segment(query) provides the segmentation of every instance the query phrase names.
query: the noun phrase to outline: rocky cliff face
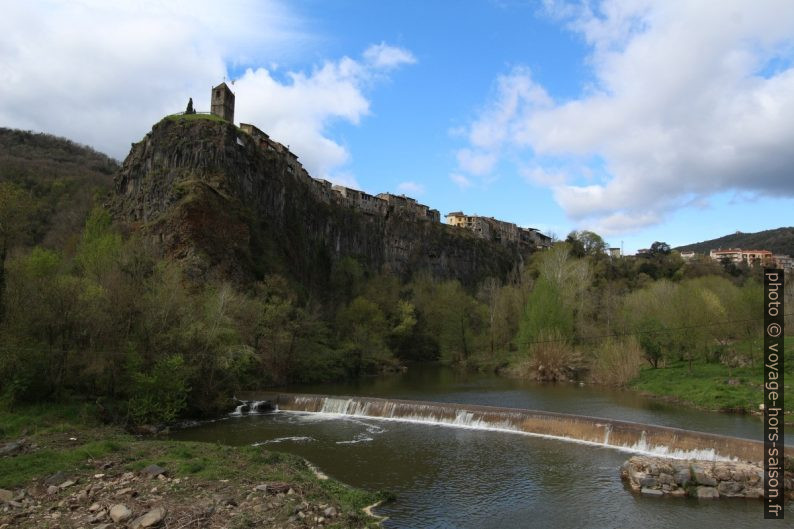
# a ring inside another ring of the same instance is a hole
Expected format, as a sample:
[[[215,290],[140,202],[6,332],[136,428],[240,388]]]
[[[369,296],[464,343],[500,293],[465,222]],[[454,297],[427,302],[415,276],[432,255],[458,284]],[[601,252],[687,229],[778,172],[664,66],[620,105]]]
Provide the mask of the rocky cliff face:
[[[134,144],[116,179],[111,208],[117,219],[161,242],[165,254],[184,262],[189,275],[196,279],[225,278],[244,282],[272,272],[282,273],[308,285],[323,286],[334,263],[345,257],[353,257],[370,270],[390,272],[405,278],[424,270],[439,278],[456,278],[469,285],[489,276],[503,277],[523,257],[520,248],[477,239],[467,231],[428,221],[421,221],[399,210],[372,216],[358,209],[320,199],[313,181],[288,153],[263,149],[253,138],[230,123],[207,119],[166,118],[154,126],[141,142]]]

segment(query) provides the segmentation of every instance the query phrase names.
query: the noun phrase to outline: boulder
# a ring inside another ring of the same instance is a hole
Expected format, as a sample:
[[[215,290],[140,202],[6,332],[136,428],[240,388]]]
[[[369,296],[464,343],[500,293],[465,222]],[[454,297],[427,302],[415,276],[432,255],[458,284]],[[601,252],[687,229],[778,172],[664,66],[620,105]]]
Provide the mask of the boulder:
[[[149,511],[135,520],[130,525],[130,529],[142,529],[155,526],[161,522],[164,519],[166,512],[165,508],[161,507],[157,507]]]
[[[716,499],[720,496],[718,491],[716,488],[708,486],[699,486],[696,490],[696,497],[699,499]]]
[[[52,475],[51,475],[44,480],[45,485],[58,486],[70,479],[69,477],[64,471],[59,471]]]
[[[161,475],[165,474],[167,471],[166,469],[156,464],[153,464],[148,466],[141,470],[141,475],[148,478],[152,479],[156,478]]]
[[[691,480],[691,472],[689,468],[684,468],[686,469],[681,469],[676,471],[674,478],[675,483],[680,486],[683,486]]]
[[[721,481],[717,488],[721,496],[743,496],[742,492],[744,489],[744,484],[732,481]]]
[[[110,508],[109,514],[112,520],[116,523],[122,523],[128,520],[132,517],[132,512],[126,505],[122,504],[117,504]]]
[[[21,452],[25,449],[27,442],[23,438],[22,440],[14,441],[0,445],[0,457],[13,455]]]
[[[644,488],[641,488],[641,493],[645,495],[654,496],[661,496],[665,493],[663,491],[646,487],[642,487]]]
[[[4,489],[0,489],[0,503],[4,503],[12,501],[14,498],[14,494],[12,491]]]
[[[646,488],[653,488],[657,487],[658,483],[658,480],[654,477],[650,476],[648,476],[639,480],[639,483],[641,487]]]

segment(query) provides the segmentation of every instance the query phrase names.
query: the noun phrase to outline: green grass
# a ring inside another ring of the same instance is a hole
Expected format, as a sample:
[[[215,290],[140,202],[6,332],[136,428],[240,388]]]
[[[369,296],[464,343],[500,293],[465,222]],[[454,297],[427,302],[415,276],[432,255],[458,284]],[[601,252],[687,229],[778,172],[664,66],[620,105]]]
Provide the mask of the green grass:
[[[188,121],[207,120],[212,121],[227,122],[222,118],[212,114],[174,114],[165,117],[164,120],[177,121]]]
[[[632,389],[659,396],[669,397],[692,405],[712,410],[743,410],[749,412],[758,410],[759,404],[763,402],[763,367],[760,363],[760,352],[754,366],[729,369],[725,365],[718,363],[708,363],[703,360],[693,361],[691,373],[687,362],[668,362],[666,367],[655,369],[646,366],[631,384]],[[794,348],[794,338],[786,338],[785,369],[787,387],[784,395],[785,407],[789,412],[794,411]]]

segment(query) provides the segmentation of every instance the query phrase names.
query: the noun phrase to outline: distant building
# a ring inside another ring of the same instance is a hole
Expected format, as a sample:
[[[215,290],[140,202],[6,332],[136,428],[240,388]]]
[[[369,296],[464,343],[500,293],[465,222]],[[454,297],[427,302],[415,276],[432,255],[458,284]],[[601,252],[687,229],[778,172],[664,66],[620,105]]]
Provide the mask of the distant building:
[[[688,261],[694,258],[695,256],[696,255],[694,251],[682,251],[681,250],[680,255],[683,260]]]
[[[498,220],[491,217],[485,217],[474,215],[467,215],[457,210],[446,215],[447,224],[471,231],[481,238],[501,242],[512,242],[540,247],[547,247],[551,245],[551,238],[542,234],[534,228],[522,228],[513,223]]]
[[[417,202],[415,199],[402,195],[396,195],[389,193],[381,193],[376,196],[387,203],[391,211],[405,210],[414,215],[417,219],[424,220],[429,220],[433,222],[440,222],[440,214],[438,210],[432,209],[425,205]]]
[[[610,247],[612,248],[608,248],[608,253],[611,259],[612,258],[620,258],[621,256],[621,248],[617,247]]]
[[[771,266],[773,263],[773,253],[767,250],[752,250],[732,249],[712,249],[709,254],[712,260],[721,261],[726,259],[735,264],[745,263],[749,266],[753,266],[756,264],[763,266]]]
[[[211,114],[219,117],[229,122],[234,123],[234,116],[235,96],[225,82],[224,82],[213,88],[211,94]]]

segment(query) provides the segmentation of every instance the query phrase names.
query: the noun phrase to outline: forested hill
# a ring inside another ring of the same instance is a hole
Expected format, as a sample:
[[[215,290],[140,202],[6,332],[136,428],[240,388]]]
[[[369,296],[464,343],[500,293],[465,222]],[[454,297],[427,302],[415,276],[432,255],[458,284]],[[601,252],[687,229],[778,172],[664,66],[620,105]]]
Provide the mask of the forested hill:
[[[117,161],[88,147],[77,144],[69,140],[47,134],[0,128],[0,188],[7,195],[16,191],[24,195],[30,214],[20,244],[43,244],[48,247],[64,247],[72,236],[79,233],[96,197],[100,203],[112,188],[112,176],[120,168]]]
[[[775,254],[794,255],[794,227],[782,227],[776,229],[766,230],[754,233],[748,233],[738,232],[715,239],[677,247],[676,250],[683,251],[693,251],[697,253],[708,254],[711,249],[726,248],[757,249],[769,250]]]

